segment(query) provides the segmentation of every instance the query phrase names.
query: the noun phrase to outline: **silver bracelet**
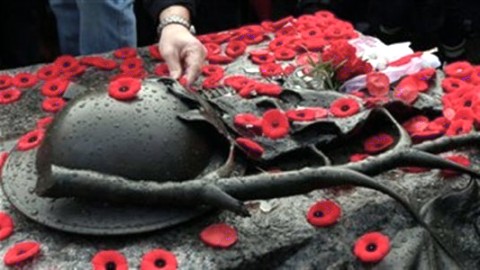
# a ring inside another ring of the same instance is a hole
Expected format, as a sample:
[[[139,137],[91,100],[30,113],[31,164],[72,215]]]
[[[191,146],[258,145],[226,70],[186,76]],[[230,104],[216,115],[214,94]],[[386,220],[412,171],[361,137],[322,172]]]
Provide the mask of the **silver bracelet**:
[[[157,28],[157,33],[160,37],[162,31],[167,25],[174,24],[178,24],[183,26],[189,30],[193,35],[196,33],[194,26],[188,22],[188,20],[180,16],[176,15],[172,15],[165,18],[161,20],[161,21]]]

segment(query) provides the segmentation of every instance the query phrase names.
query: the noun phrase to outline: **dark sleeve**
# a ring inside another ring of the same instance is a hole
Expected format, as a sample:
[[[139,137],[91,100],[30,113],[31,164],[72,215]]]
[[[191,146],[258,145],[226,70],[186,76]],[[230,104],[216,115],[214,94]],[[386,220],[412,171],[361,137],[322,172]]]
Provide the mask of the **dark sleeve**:
[[[190,12],[190,15],[192,19],[195,15],[196,3],[197,0],[143,0],[145,7],[149,12],[151,14],[155,21],[157,21],[160,13],[162,11],[166,8],[173,5],[181,5],[186,7]]]

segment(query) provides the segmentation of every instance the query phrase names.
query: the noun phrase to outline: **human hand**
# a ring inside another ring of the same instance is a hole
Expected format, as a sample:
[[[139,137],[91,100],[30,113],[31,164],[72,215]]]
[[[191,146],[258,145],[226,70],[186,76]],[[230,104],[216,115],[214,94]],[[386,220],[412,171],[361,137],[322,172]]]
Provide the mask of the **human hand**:
[[[159,49],[168,66],[172,78],[177,79],[184,74],[186,75],[187,83],[189,85],[194,82],[197,77],[199,76],[201,69],[206,57],[207,51],[201,42],[187,29],[184,26],[176,24],[169,24],[162,31],[160,40],[159,41]]]

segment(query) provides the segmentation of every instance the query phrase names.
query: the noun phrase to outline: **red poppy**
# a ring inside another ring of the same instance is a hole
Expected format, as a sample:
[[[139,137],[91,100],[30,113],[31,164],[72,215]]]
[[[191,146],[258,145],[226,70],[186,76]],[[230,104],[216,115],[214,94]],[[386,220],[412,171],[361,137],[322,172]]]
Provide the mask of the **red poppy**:
[[[113,60],[107,59],[102,57],[90,56],[85,56],[87,57],[83,57],[80,61],[81,64],[91,66],[98,68],[102,70],[112,70],[116,68],[118,63]]]
[[[355,153],[357,154],[352,154],[349,159],[351,163],[352,162],[358,162],[363,160],[369,157],[371,155],[360,153]]]
[[[336,39],[342,39],[346,37],[349,33],[350,31],[340,25],[333,24],[333,25],[328,26],[326,30],[325,28],[325,37],[327,40]]]
[[[209,226],[202,230],[200,234],[200,239],[207,245],[213,247],[222,248],[226,248],[230,247],[236,243],[238,238],[235,228],[223,223],[213,224]]]
[[[322,11],[318,11],[314,13],[314,16],[318,18],[327,19],[335,19],[335,15],[334,14],[330,12],[325,10],[320,10]]]
[[[279,37],[288,37],[288,36],[292,37],[297,35],[298,34],[298,30],[292,25],[287,25],[280,29],[275,32],[275,36],[278,38]]]
[[[133,58],[128,58],[123,61],[120,66],[120,70],[123,72],[137,71],[138,70],[143,69],[143,60],[139,58],[135,57],[131,57]]]
[[[224,79],[224,85],[231,87],[237,91],[238,91],[252,81],[251,79],[247,77],[242,75],[237,75],[239,76],[231,76]]]
[[[217,54],[219,55],[207,55],[207,60],[208,60],[210,64],[227,64],[231,63],[234,59],[229,56],[223,55]]]
[[[26,242],[16,243],[13,247],[9,248],[4,257],[4,264],[8,266],[13,266],[26,261],[32,258],[40,253],[40,244],[36,242],[32,241],[24,241]]]
[[[467,134],[471,132],[473,127],[473,122],[468,120],[456,120],[452,121],[449,127],[445,133],[448,136],[455,136],[465,134]]]
[[[221,53],[221,49],[220,45],[219,45],[215,43],[205,43],[204,46],[205,46],[207,50],[207,54],[210,55],[217,55]]]
[[[214,75],[218,75],[218,76],[222,77],[224,73],[224,70],[222,66],[218,65],[204,65],[202,68],[202,74],[206,76]]]
[[[264,64],[271,63],[275,62],[275,58],[274,55],[270,54],[265,54],[267,55],[251,55],[251,61],[255,64],[259,65]]]
[[[237,41],[233,40],[235,41],[230,41],[226,48],[225,53],[229,56],[233,58],[236,58],[244,54],[245,50],[246,50],[247,46],[243,41]]]
[[[264,64],[261,64],[259,68],[261,75],[265,77],[281,76],[283,73],[283,71],[282,66],[276,63],[268,63]]]
[[[471,85],[457,78],[446,78],[442,81],[441,85],[444,91],[444,92],[449,93],[460,91],[469,91],[472,87]]]
[[[367,89],[370,95],[375,96],[384,96],[388,94],[390,87],[390,81],[388,77],[384,73],[378,72],[373,72],[375,73],[371,73],[367,74]]]
[[[111,97],[120,100],[131,100],[136,98],[137,94],[141,88],[141,79],[131,78],[126,77],[124,78],[120,78],[109,83],[108,92]]]
[[[178,264],[176,256],[172,253],[166,250],[162,249],[153,249],[144,255],[141,262],[140,266],[140,270],[159,270],[157,269],[166,270],[177,270]]]
[[[470,167],[471,163],[469,158],[467,156],[461,155],[449,155],[451,156],[446,156],[445,158],[451,161],[461,165],[465,167]],[[443,169],[445,170],[441,170],[442,175],[445,177],[450,177],[457,176],[460,174],[456,171],[448,170]]]
[[[480,66],[475,66],[473,71],[471,75],[471,79],[470,82],[476,85],[479,85],[480,83]]]
[[[113,54],[114,56],[115,57],[119,59],[125,59],[135,57],[137,56],[137,50],[134,48],[129,47],[125,47],[123,48],[122,48],[115,50]]]
[[[420,132],[426,129],[429,123],[429,119],[426,116],[420,115],[411,118],[402,124],[402,125],[409,134],[412,134],[416,132]]]
[[[308,108],[304,108],[302,109],[298,109],[290,110],[286,112],[286,115],[290,120],[295,121],[303,122],[306,121],[312,121],[316,119],[316,111],[313,109]]]
[[[36,75],[39,79],[44,80],[51,80],[56,78],[60,76],[60,71],[59,67],[53,64],[49,65],[42,66],[37,72]],[[0,88],[1,90],[1,86]]]
[[[253,97],[258,95],[257,89],[257,85],[258,83],[254,81],[253,81],[242,87],[238,92],[239,96],[243,97],[244,98],[248,98]]]
[[[0,90],[5,89],[9,87],[13,84],[12,79],[12,77],[8,75],[0,75]]]
[[[336,100],[331,104],[330,111],[334,116],[343,118],[344,117],[348,117],[354,115],[360,111],[360,106],[356,100],[352,98],[339,98]]]
[[[234,122],[235,126],[248,129],[257,130],[261,130],[262,124],[262,119],[250,113],[241,113],[234,116]]]
[[[59,68],[61,72],[64,72],[73,68],[74,68],[80,64],[78,60],[74,57],[70,55],[64,55],[57,57],[53,64],[55,65]]]
[[[61,76],[62,77],[65,79],[69,79],[69,80],[75,77],[82,75],[86,70],[86,66],[82,65],[77,65],[65,71],[64,70]]]
[[[296,52],[292,49],[285,47],[279,47],[281,48],[277,48],[274,52],[274,57],[278,60],[282,61],[286,61],[294,59],[296,55]]]
[[[419,143],[427,140],[431,140],[439,137],[443,135],[444,133],[445,132],[439,129],[428,129],[428,126],[427,129],[413,133],[411,136],[413,143]]]
[[[263,155],[264,151],[264,148],[259,144],[251,139],[241,137],[236,139],[236,143],[243,149],[246,150],[249,155],[255,158],[259,158]]]
[[[12,103],[19,100],[22,94],[23,93],[19,90],[14,88],[13,89],[1,90],[0,93],[0,104],[4,104],[3,105]]]
[[[432,77],[436,74],[436,70],[433,68],[425,68],[427,69],[422,69],[422,70],[413,75],[414,76],[418,79],[422,81],[427,82],[432,79]]]
[[[36,124],[36,128],[39,129],[46,129],[51,123],[54,119],[52,116],[49,116],[42,118],[37,121]]]
[[[452,77],[458,78],[465,81],[469,81],[470,77],[473,72],[473,67],[469,62],[463,61],[458,61],[460,62],[455,62],[445,66],[444,70],[447,76]]]
[[[284,113],[278,109],[271,109],[267,111],[263,114],[262,130],[264,135],[271,139],[279,139],[284,137],[288,135],[289,129],[289,124],[288,119]]]
[[[389,237],[378,232],[372,232],[363,235],[355,242],[353,251],[355,256],[361,261],[365,263],[375,263],[379,262],[389,253],[390,249],[390,242]]]
[[[318,27],[311,27],[313,28],[309,28],[300,32],[302,39],[306,40],[313,39],[317,39],[322,38],[326,35],[324,35],[324,31]]]
[[[14,226],[12,218],[7,214],[3,212],[0,212],[0,241],[5,239],[9,237],[13,232]],[[2,160],[6,153],[2,153],[2,155],[0,155],[0,174],[1,172],[2,164]]]
[[[290,45],[293,39],[295,38],[287,36],[281,36],[283,37],[278,37],[271,41],[268,48],[271,51],[275,51],[276,49],[288,46],[289,43]]]
[[[205,89],[212,89],[220,87],[220,83],[219,83],[222,78],[222,75],[212,75],[205,78],[202,83],[202,87]]]
[[[164,60],[162,55],[161,54],[159,50],[158,44],[153,44],[148,47],[149,51],[150,57],[157,60],[162,61]]]
[[[67,89],[70,82],[67,80],[59,78],[59,79],[50,80],[45,82],[42,87],[41,90],[42,95],[50,97],[54,97],[61,96],[66,90]]]
[[[381,133],[370,137],[365,140],[363,144],[364,148],[365,151],[370,154],[375,154],[383,151],[387,149],[391,146],[392,146],[394,142],[394,138],[390,135],[386,133]]]
[[[217,44],[221,44],[230,40],[231,36],[231,34],[227,32],[222,32],[224,33],[216,33],[209,35],[210,39],[210,41]]]
[[[29,88],[34,86],[38,81],[37,77],[36,76],[29,73],[23,72],[22,73],[18,73],[13,79],[13,85],[19,88]]]
[[[169,69],[167,64],[165,63],[161,63],[156,65],[154,70],[154,74],[160,77],[169,77],[170,75]]]
[[[34,148],[40,145],[43,140],[45,136],[45,131],[42,129],[36,129],[34,130],[29,132],[23,135],[19,140],[17,144],[17,149],[20,151],[26,151]]]
[[[316,227],[326,227],[331,226],[337,223],[341,215],[341,209],[335,202],[328,200],[323,200],[325,201],[320,201],[311,206],[307,214],[307,221],[312,225]]]
[[[438,117],[432,121],[429,125],[428,129],[432,130],[437,129],[443,131],[441,132],[445,132],[448,128],[450,125],[450,121],[444,117]],[[434,128],[433,125],[437,126],[439,128]]]
[[[281,86],[277,84],[273,83],[257,83],[257,87],[256,87],[258,94],[263,95],[275,97],[279,96],[282,92],[283,90]]]
[[[474,121],[475,117],[475,115],[473,111],[470,107],[458,107],[456,110],[456,112],[454,117],[451,121],[460,120]]]
[[[127,260],[123,255],[123,254],[115,250],[104,250],[95,254],[91,261],[94,270],[128,270],[128,264]]]
[[[59,97],[48,97],[44,99],[42,103],[42,109],[47,112],[55,113],[59,111],[66,105],[66,101],[63,99]]]
[[[417,100],[419,93],[417,89],[417,85],[418,84],[407,77],[403,79],[402,79],[398,85],[395,88],[393,95],[395,98],[404,102],[407,104],[412,104]]]
[[[328,44],[328,42],[323,38],[311,38],[313,39],[303,40],[299,40],[297,43],[297,50],[300,49],[307,49],[307,51],[316,52],[323,50]]]
[[[283,27],[290,22],[291,22],[295,19],[294,18],[293,16],[290,16],[286,17],[274,22],[272,22],[272,27],[273,25],[274,29],[279,29]]]

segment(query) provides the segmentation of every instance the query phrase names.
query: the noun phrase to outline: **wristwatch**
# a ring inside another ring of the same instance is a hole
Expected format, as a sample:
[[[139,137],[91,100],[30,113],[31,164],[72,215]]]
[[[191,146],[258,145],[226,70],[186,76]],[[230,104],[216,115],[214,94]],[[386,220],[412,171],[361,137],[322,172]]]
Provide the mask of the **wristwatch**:
[[[165,18],[160,21],[160,23],[157,28],[157,34],[160,36],[163,29],[168,25],[173,24],[177,24],[181,25],[185,27],[186,27],[194,36],[196,32],[194,26],[190,24],[188,20],[180,16],[176,15],[172,15]]]

